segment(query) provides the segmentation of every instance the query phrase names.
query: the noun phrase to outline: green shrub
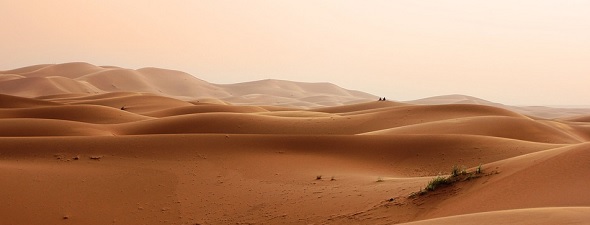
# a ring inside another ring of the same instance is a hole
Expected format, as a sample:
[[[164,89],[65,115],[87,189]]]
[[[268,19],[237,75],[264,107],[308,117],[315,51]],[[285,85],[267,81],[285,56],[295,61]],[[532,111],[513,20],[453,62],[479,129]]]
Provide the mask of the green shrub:
[[[425,188],[417,192],[412,192],[409,197],[414,197],[425,194],[430,191],[434,191],[438,187],[445,185],[449,185],[458,182],[470,180],[476,178],[481,177],[482,169],[481,163],[475,170],[474,172],[467,172],[464,166],[460,166],[462,167],[456,165],[452,168],[450,176],[443,176],[439,175],[430,180]]]
[[[460,175],[466,175],[469,173],[465,170],[467,169],[463,166],[454,165],[451,172],[451,177],[456,177]]]
[[[446,177],[440,176],[436,176],[438,177],[433,178],[427,185],[424,190],[427,191],[432,191],[436,189],[438,187],[442,185],[445,185],[450,183],[449,179]]]

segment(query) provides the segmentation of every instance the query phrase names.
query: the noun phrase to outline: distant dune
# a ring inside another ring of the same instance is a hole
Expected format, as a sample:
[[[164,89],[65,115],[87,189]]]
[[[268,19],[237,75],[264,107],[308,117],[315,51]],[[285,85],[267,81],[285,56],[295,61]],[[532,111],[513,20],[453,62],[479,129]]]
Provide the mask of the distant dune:
[[[309,83],[275,80],[266,80],[234,84],[214,84],[204,81],[184,72],[155,68],[144,68],[135,70],[109,66],[97,66],[80,62],[75,63],[53,64],[40,65],[5,71],[0,71],[0,94],[4,94],[35,98],[50,95],[73,94],[95,94],[115,92],[130,92],[149,93],[186,100],[192,100],[213,98],[236,104],[259,105],[274,105],[292,107],[318,107],[370,101],[378,97],[362,92],[344,89],[329,83]]]
[[[558,107],[536,106],[514,106],[506,105],[485,100],[470,96],[462,95],[447,95],[443,96],[437,96],[405,102],[412,104],[428,105],[451,104],[471,104],[486,105],[503,108],[516,112],[527,115],[542,118],[554,119],[559,118],[566,118],[590,114],[590,107],[581,106],[576,108],[574,107],[562,108]]]
[[[135,70],[111,66],[98,66],[81,62],[58,64],[45,64],[4,71],[0,71],[0,94],[34,98],[47,98],[53,96],[76,95],[90,95],[115,92],[149,93],[189,101],[201,101],[213,100],[238,105],[272,106],[306,108],[320,108],[328,106],[340,106],[368,102],[378,99],[377,96],[359,91],[345,89],[330,83],[309,83],[270,79],[257,81],[232,84],[213,84],[180,71],[155,68],[143,68]],[[505,105],[465,95],[444,95],[410,101],[404,103],[423,105],[458,104],[470,104],[485,105],[503,108],[526,115],[548,119],[577,117],[590,114],[590,108],[568,108],[533,106],[515,106]]]
[[[209,83],[182,72],[152,68],[132,70],[115,67],[100,67],[83,63],[32,66],[0,73],[0,197],[0,224],[307,224],[590,224],[590,196],[587,190],[590,185],[590,113],[543,107],[513,107],[465,96],[443,96],[409,102],[381,101],[370,94],[344,89],[329,83],[307,83],[273,80],[221,85]],[[430,183],[436,176],[448,183],[428,189]]]

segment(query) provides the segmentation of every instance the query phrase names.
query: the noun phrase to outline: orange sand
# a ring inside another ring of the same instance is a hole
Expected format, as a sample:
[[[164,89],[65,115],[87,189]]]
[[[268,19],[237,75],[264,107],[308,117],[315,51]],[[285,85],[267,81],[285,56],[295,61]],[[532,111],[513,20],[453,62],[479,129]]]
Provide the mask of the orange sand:
[[[449,104],[426,103],[422,105],[374,100],[373,96],[327,84],[311,84],[271,80],[230,85],[211,84],[181,72],[150,68],[135,70],[72,63],[55,65],[42,65],[0,72],[0,124],[0,224],[347,224],[471,224],[475,221],[480,224],[590,224],[590,179],[590,126],[588,115],[564,113],[556,119],[544,119],[480,101]],[[421,189],[435,176],[448,173],[455,164],[471,172],[481,163],[484,172],[472,179],[457,182],[422,195],[409,196]],[[552,116],[559,111],[548,109]]]

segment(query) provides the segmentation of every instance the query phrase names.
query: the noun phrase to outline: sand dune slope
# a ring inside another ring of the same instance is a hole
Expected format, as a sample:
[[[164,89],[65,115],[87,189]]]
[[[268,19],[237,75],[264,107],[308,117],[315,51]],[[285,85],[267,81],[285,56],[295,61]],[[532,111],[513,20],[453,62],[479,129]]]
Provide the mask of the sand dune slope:
[[[590,195],[585,191],[590,183],[587,179],[579,179],[590,172],[590,167],[587,162],[590,158],[590,144],[582,144],[547,150],[498,161],[483,166],[492,170],[497,170],[498,174],[469,183],[462,187],[463,191],[445,198],[434,198],[430,204],[434,204],[443,210],[431,211],[423,216],[423,218],[432,218],[469,213],[502,210],[509,209],[534,208],[550,206],[557,207],[582,207],[590,205]]]
[[[216,85],[212,84],[186,73],[178,71],[155,68],[143,68],[136,71],[140,72],[151,84],[157,84],[159,89],[164,90],[168,95],[177,96],[183,96],[203,98],[222,98],[231,95],[225,90]]]
[[[214,104],[200,104],[193,106],[187,106],[165,109],[158,111],[149,113],[146,115],[157,117],[164,117],[182,115],[188,114],[207,113],[221,112],[244,113],[254,113],[267,112],[269,111],[260,107],[252,106],[233,106]]]
[[[69,78],[52,76],[50,77],[29,77],[4,81],[0,83],[0,93],[26,97],[34,97],[46,95],[51,95],[73,93],[100,93],[100,90],[90,84],[78,82]]]
[[[40,136],[96,136],[113,135],[108,131],[102,128],[103,127],[85,123],[61,120],[41,119],[14,119],[0,119],[1,126],[0,127],[0,137],[17,137]]]
[[[345,90],[333,84],[327,83],[307,83],[278,80],[268,79],[269,80],[264,80],[233,84],[223,85],[221,86],[231,91],[232,95],[245,95],[254,93],[266,95],[272,95],[282,97],[292,97],[297,98],[310,97],[312,94],[319,93],[327,95],[344,96],[356,97],[370,99],[375,99],[375,96],[357,91]]]
[[[105,71],[105,68],[82,62],[71,62],[73,63],[68,63],[48,65],[42,66],[38,69],[32,70],[19,71],[18,73],[24,76],[29,77],[39,77],[56,76],[68,78],[75,79],[84,75],[101,71]]]
[[[567,118],[565,120],[573,122],[583,122],[590,123],[590,115],[582,115],[578,116]]]
[[[80,99],[63,100],[59,102],[67,102],[73,105],[97,105],[106,106],[118,109],[124,108],[127,111],[141,114],[155,111],[159,111],[163,109],[177,107],[193,106],[193,104],[187,102],[172,98],[148,94],[133,94],[125,93],[121,95],[108,96],[106,95],[100,98],[90,99],[86,98]]]
[[[277,106],[237,106],[220,99],[192,100],[139,92],[107,92],[98,94],[72,93],[30,98],[0,95],[0,197],[0,224],[222,224],[400,224],[469,224],[475,222],[486,224],[584,224],[589,222],[590,196],[588,192],[590,168],[590,125],[582,121],[538,119],[497,107],[471,104],[421,105],[376,101],[311,109]],[[150,77],[164,72],[154,69],[129,70],[76,64],[85,75],[67,74],[77,79],[115,70],[129,74],[120,76],[124,85],[155,88]],[[481,164],[482,174],[461,175],[461,180],[418,195],[411,194],[424,188],[435,176],[446,176],[455,165],[472,173]],[[355,95],[328,85],[305,87],[277,82],[268,91],[284,87],[290,92],[324,90],[323,95]],[[40,75],[50,65],[17,71]],[[297,98],[327,101],[325,97],[307,97],[300,93]],[[171,76],[186,76],[171,71]],[[49,79],[42,76],[25,79]],[[174,83],[162,85],[173,89]],[[129,80],[144,82],[130,84]],[[284,97],[300,103],[296,98]]]
[[[361,111],[366,113],[372,110],[378,111],[379,110],[385,110],[389,108],[397,107],[402,106],[408,106],[408,104],[401,103],[390,101],[373,101],[371,102],[354,104],[344,105],[342,106],[324,107],[317,109],[313,109],[309,111],[312,111],[330,113],[348,113],[357,112]]]
[[[420,99],[409,101],[406,102],[411,104],[428,105],[451,104],[473,104],[479,105],[498,106],[502,105],[497,103],[492,102],[482,99],[470,96],[464,95],[455,94],[453,95],[448,95],[436,96]]]
[[[0,71],[0,73],[5,74],[12,74],[10,73],[16,74],[27,73],[38,70],[45,67],[53,65],[51,64],[39,64],[41,65],[36,65],[28,66],[20,68],[8,70],[2,71]]]
[[[406,134],[467,134],[500,137],[539,142],[552,143],[578,143],[587,141],[583,137],[556,127],[550,123],[546,123],[525,118],[519,118],[500,116],[482,116],[478,117],[470,117],[447,120],[425,123],[365,133],[371,135]],[[564,124],[557,124],[563,126],[568,126]]]
[[[215,97],[217,98],[229,96],[223,90],[211,84],[184,73],[176,71],[150,68],[136,70],[124,69],[112,69],[100,71],[79,77],[77,80],[84,81],[94,85],[102,91],[111,92],[127,91],[134,92],[143,92],[152,93],[170,96],[210,97]]]
[[[450,106],[414,106],[387,108],[378,112],[358,113],[345,116],[324,114],[320,117],[311,117],[304,113],[291,112],[289,117],[281,116],[272,116],[273,114],[265,114],[221,113],[191,114],[164,118],[157,120],[142,121],[137,123],[120,126],[116,129],[121,130],[121,134],[160,134],[183,133],[225,133],[248,134],[356,134],[426,122],[477,115],[505,115],[525,118],[523,116],[500,109],[484,106],[457,105],[455,109]],[[563,137],[556,139],[546,139],[538,141],[560,142],[565,143],[573,142],[573,138]],[[415,132],[421,134],[424,132]]]
[[[590,207],[551,207],[549,208],[538,208],[511,210],[478,213],[463,215],[440,218],[421,221],[408,223],[402,223],[405,225],[464,225],[473,224],[476,220],[478,224],[484,225],[507,224],[518,225],[537,224],[541,225],[564,224],[587,224],[590,219]]]
[[[566,108],[541,106],[514,106],[497,103],[466,95],[444,95],[442,96],[437,96],[405,102],[405,103],[425,105],[454,104],[469,104],[486,105],[506,109],[529,116],[551,119],[563,118],[590,114],[590,108],[586,107],[582,107],[574,108],[570,107]]]
[[[149,119],[151,117],[142,116],[122,110],[109,107],[94,105],[66,105],[64,106],[42,107],[22,109],[0,109],[0,118],[31,118],[50,119],[65,120],[99,124],[107,124],[131,122]]]
[[[569,124],[569,127],[571,127],[577,135],[587,140],[590,140],[590,123],[578,123],[574,124]]]
[[[420,176],[432,176],[458,163],[473,166],[557,147],[553,145],[474,136],[373,136],[200,135],[152,135],[150,136],[39,138],[0,138],[2,155],[1,176],[14,182],[1,183],[0,187],[4,190],[0,195],[4,199],[10,199],[10,204],[0,206],[5,215],[22,215],[2,217],[12,224],[27,224],[42,221],[56,223],[67,215],[72,222],[81,224],[122,223],[158,224],[167,221],[171,223],[266,223],[277,224],[324,223],[332,216],[351,214],[365,209],[392,197],[406,196],[429,180]],[[411,221],[420,210],[413,210],[410,217],[397,214],[406,212],[393,209],[381,213],[379,218],[404,218]],[[375,219],[366,219],[356,223],[375,224]],[[35,198],[21,198],[28,193],[37,193]],[[324,174],[326,178],[319,180],[314,177]],[[386,182],[375,182],[382,177]],[[89,157],[102,157],[95,161]],[[38,212],[36,216],[26,212]]]
[[[52,106],[61,105],[61,104],[49,101],[46,101],[28,98],[0,94],[0,107],[1,109],[12,108],[30,108],[37,107]]]
[[[280,224],[290,224],[319,222],[332,215],[355,212],[396,195],[407,195],[408,191],[418,188],[426,180],[415,176],[432,175],[458,162],[471,166],[481,162],[491,162],[554,147],[554,145],[529,143],[506,139],[478,137],[428,136],[398,136],[394,137],[374,136],[317,136],[231,135],[154,135],[150,136],[40,138],[0,138],[3,165],[0,176],[12,182],[0,183],[2,199],[10,199],[10,204],[0,206],[8,223],[13,224],[37,223],[43,220],[50,223],[60,222],[67,215],[72,222],[88,224],[117,223],[159,224],[166,220],[170,223],[201,223],[210,224],[248,222]],[[316,175],[326,175],[326,180],[315,180]],[[387,182],[375,182],[381,176],[386,177]],[[338,207],[323,207],[327,203]],[[330,182],[330,176],[335,176],[335,180]],[[514,146],[522,146],[515,152]],[[89,157],[101,157],[95,161]],[[395,216],[395,210],[388,213]],[[36,193],[31,198],[28,193]]]
[[[25,78],[24,76],[15,74],[0,74],[0,82],[4,82],[6,81],[20,79]]]
[[[71,94],[90,94],[114,92],[142,92],[188,100],[196,100],[204,98],[220,99],[238,104],[257,105],[273,105],[307,107],[317,107],[329,105],[340,105],[352,102],[374,101],[377,97],[363,92],[345,89],[329,83],[309,83],[274,80],[267,80],[233,84],[213,84],[197,78],[189,74],[179,71],[148,67],[135,70],[109,66],[97,66],[82,62],[69,63],[40,65],[5,71],[0,71],[0,93],[25,97],[38,97],[50,95]]]

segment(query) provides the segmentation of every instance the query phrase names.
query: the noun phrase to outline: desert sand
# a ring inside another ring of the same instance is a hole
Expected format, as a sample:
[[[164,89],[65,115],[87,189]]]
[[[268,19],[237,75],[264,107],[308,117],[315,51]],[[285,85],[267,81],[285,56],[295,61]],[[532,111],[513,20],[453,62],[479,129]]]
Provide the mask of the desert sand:
[[[534,106],[534,113],[481,100],[467,99],[463,96],[447,96],[411,102],[377,101],[378,97],[358,91],[349,90],[327,83],[316,84],[275,80],[267,80],[236,84],[212,84],[182,72],[153,68],[134,70],[83,63],[38,65],[0,72],[0,200],[0,225],[41,224],[474,224],[566,224],[590,224],[590,163],[590,113],[582,109],[566,110]],[[434,177],[449,177],[454,166],[460,170],[451,183],[424,191]]]

